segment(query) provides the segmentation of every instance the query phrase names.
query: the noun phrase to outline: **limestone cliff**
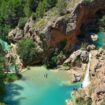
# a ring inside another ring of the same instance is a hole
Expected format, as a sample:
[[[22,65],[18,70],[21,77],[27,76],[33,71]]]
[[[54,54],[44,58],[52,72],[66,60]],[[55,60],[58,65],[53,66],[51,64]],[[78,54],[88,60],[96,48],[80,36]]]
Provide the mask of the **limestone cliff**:
[[[64,48],[65,51],[71,50],[72,46],[79,42],[78,38],[81,34],[83,38],[84,37],[86,33],[84,32],[94,32],[94,30],[99,26],[96,26],[97,18],[101,17],[100,16],[105,14],[104,9],[105,11],[105,4],[104,0],[94,0],[94,1],[90,3],[82,2],[82,0],[81,1],[81,2],[77,0],[77,1],[73,6],[75,7],[71,9],[67,9],[67,13],[63,16],[56,15],[51,13],[57,10],[54,10],[56,9],[48,11],[45,16],[41,19],[37,20],[33,20],[32,18],[29,19],[25,25],[24,29],[22,30],[18,28],[15,29],[11,31],[8,35],[8,37],[11,41],[16,42],[21,39],[24,38],[29,38],[33,40],[37,46],[39,50],[43,53],[44,53],[43,43],[44,40],[44,43],[47,43],[48,49],[48,50],[57,46],[57,44],[65,40],[66,44]],[[39,36],[43,34],[43,41],[41,37]],[[71,3],[73,1],[68,1],[68,3]]]
[[[38,21],[34,21],[31,19],[28,20],[25,26],[23,31],[21,30],[15,29],[15,31],[12,30],[9,34],[8,37],[14,41],[19,40],[24,37],[34,38],[35,34],[42,33],[46,35],[44,36],[47,36],[46,40],[48,44],[49,48],[52,47],[56,46],[56,44],[63,40],[66,40],[67,42],[66,46],[65,47],[66,51],[72,45],[76,43],[78,34],[79,35],[82,34],[83,30],[82,31],[82,27],[84,27],[84,29],[88,29],[86,28],[91,24],[95,23],[96,22],[95,19],[99,12],[101,13],[99,14],[104,14],[105,12],[104,13],[105,8],[105,4],[104,0],[94,0],[94,1],[90,3],[92,4],[88,3],[81,3],[75,6],[74,10],[70,11],[65,15],[61,17],[57,16],[55,16],[51,17],[47,15],[48,16],[43,17],[43,20],[40,20],[38,24]],[[43,24],[43,27],[40,27],[40,24]],[[39,33],[36,33],[37,32]]]
[[[84,105],[104,105],[105,103],[105,50],[101,49],[97,50],[95,50],[91,51],[92,55],[92,59],[91,63],[90,72],[91,82],[89,86],[85,88],[83,88],[78,91],[74,92],[74,94],[76,101],[77,105],[82,105],[79,103],[84,103]]]

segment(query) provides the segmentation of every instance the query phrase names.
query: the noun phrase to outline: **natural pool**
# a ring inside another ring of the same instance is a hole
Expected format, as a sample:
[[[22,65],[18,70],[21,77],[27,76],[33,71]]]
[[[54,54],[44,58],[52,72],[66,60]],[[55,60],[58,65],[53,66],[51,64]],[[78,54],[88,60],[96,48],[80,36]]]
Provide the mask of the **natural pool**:
[[[66,105],[65,101],[66,99],[70,99],[72,96],[71,97],[71,93],[75,87],[75,89],[76,89],[80,88],[81,84],[79,83],[71,85],[63,85],[62,83],[65,81],[69,80],[71,78],[67,72],[63,71],[57,72],[54,71],[42,70],[46,68],[40,67],[34,67],[36,68],[32,68],[32,70],[24,72],[23,75],[24,78],[23,79],[7,85],[8,94],[5,100],[10,105]],[[44,77],[44,74],[48,73],[48,78]]]

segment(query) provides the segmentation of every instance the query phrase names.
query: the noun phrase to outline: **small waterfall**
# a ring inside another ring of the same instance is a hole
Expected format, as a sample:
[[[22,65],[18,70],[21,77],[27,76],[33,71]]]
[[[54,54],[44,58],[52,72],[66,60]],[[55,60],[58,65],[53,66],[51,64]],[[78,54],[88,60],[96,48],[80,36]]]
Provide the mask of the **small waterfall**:
[[[89,55],[89,63],[88,63],[86,72],[85,77],[82,83],[82,87],[84,88],[88,86],[90,83],[89,71],[91,62],[91,56],[92,56],[90,52]]]

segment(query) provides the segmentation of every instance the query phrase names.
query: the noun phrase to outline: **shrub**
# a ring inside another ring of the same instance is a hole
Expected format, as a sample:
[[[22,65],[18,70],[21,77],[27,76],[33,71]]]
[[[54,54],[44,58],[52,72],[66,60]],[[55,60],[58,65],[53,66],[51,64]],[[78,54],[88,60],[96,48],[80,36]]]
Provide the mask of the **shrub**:
[[[46,10],[45,7],[45,3],[44,5],[43,1],[40,1],[36,10],[36,17],[39,18],[39,17],[43,17]]]
[[[44,63],[45,64],[47,68],[53,68],[57,66],[57,57],[56,53],[52,52],[47,58]]]
[[[36,22],[35,27],[40,28],[38,29],[43,29],[43,28],[46,24],[47,23],[45,19],[40,19],[40,20]]]
[[[23,29],[27,21],[27,20],[26,16],[25,18],[20,18],[18,23],[18,27],[21,29]]]
[[[86,100],[82,97],[78,97],[76,100],[76,104],[79,105],[92,105],[92,99],[90,98],[86,99]]]
[[[88,4],[94,1],[95,0],[83,0],[83,3]]]
[[[32,13],[32,19],[35,20],[36,20],[36,16],[35,13]]]
[[[18,79],[17,75],[15,74],[7,74],[5,78],[5,81],[8,82],[12,82]]]
[[[66,3],[64,0],[58,0],[57,5],[56,4],[58,11],[59,15],[63,15],[66,11],[67,4]]]
[[[76,101],[77,105],[86,105],[84,98],[80,97],[76,99]]]

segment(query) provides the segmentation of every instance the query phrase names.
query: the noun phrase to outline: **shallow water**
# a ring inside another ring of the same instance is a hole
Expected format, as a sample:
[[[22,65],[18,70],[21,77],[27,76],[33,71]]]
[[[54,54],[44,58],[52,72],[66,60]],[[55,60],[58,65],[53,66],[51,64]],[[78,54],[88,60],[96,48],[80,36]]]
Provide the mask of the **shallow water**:
[[[34,72],[32,69],[32,72],[30,71],[24,73],[24,77],[23,79],[7,85],[8,94],[5,100],[10,105],[66,105],[65,100],[71,98],[71,93],[75,87],[75,89],[78,89],[80,87],[80,83],[74,84],[69,86],[63,85],[61,83],[70,78],[66,77],[68,76],[68,73],[63,72],[59,73],[55,72],[46,71],[39,73],[41,72],[36,71]],[[42,75],[47,72],[48,73],[48,77],[46,78]],[[31,78],[30,75],[32,75],[32,76]],[[35,76],[33,77],[33,74]],[[66,76],[63,76],[64,75]]]

